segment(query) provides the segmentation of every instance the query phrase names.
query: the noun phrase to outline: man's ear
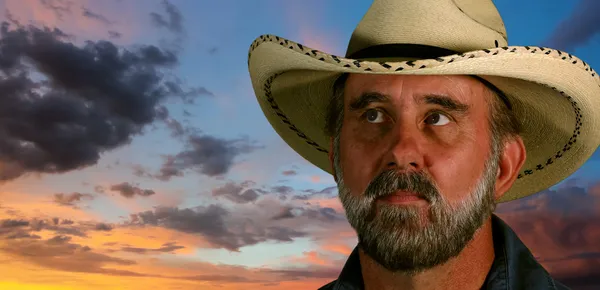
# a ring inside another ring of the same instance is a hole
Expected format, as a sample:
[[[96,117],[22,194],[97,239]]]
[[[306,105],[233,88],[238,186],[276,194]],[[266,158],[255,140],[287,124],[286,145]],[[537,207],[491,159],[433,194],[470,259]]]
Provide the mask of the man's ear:
[[[496,200],[500,199],[512,186],[516,180],[519,173],[526,160],[526,150],[522,138],[518,136],[510,139],[505,144],[503,152],[500,158],[499,166],[496,178],[495,196]]]
[[[332,172],[333,177],[335,181],[336,183],[337,181],[337,176],[335,171],[334,160],[333,150],[334,148],[333,143],[334,145],[333,137],[330,137],[329,148],[328,154],[330,165]]]

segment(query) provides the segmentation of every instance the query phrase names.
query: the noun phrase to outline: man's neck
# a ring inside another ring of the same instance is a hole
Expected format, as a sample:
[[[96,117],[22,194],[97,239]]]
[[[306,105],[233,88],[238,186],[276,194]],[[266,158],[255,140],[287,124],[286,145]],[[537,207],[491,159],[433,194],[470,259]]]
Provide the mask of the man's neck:
[[[492,234],[491,221],[489,218],[482,227],[478,230],[473,239],[457,257],[451,259],[446,263],[435,267],[413,276],[409,276],[399,273],[394,273],[387,270],[378,264],[361,250],[359,250],[361,269],[366,290],[397,290],[403,289],[417,290],[440,289],[480,289],[486,278],[494,259],[494,248]]]

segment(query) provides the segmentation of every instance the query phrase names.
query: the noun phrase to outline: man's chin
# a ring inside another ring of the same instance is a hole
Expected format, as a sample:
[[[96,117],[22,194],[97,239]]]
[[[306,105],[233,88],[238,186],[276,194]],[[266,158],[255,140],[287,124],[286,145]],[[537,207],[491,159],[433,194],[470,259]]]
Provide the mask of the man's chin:
[[[372,243],[368,245],[361,241],[360,246],[362,252],[380,266],[390,272],[410,276],[414,276],[425,271],[445,263],[451,258],[450,256],[442,257],[438,257],[433,261],[430,256],[416,253],[418,250],[416,249],[408,251],[397,251],[389,250],[385,251],[381,249],[374,248]]]

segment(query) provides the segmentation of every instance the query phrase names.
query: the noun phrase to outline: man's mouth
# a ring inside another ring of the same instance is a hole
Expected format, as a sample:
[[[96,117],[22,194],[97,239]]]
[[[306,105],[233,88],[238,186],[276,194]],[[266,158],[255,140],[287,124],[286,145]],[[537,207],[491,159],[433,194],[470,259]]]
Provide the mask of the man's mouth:
[[[408,191],[399,191],[376,199],[380,202],[397,205],[401,205],[428,202],[423,198],[422,198],[420,194]]]

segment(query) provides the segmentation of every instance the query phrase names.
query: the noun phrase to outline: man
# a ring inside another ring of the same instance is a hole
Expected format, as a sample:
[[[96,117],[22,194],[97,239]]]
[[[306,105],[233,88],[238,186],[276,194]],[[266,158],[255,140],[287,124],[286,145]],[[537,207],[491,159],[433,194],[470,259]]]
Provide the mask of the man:
[[[493,213],[496,204],[528,196],[547,188],[568,177],[590,157],[600,144],[600,78],[588,64],[567,53],[548,48],[508,46],[503,22],[492,0],[375,0],[353,33],[345,57],[334,56],[276,36],[263,35],[251,45],[249,59],[249,71],[257,98],[266,117],[280,136],[299,154],[334,177],[349,222],[357,233],[359,242],[337,279],[320,289],[567,289],[549,275],[510,228]]]

